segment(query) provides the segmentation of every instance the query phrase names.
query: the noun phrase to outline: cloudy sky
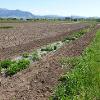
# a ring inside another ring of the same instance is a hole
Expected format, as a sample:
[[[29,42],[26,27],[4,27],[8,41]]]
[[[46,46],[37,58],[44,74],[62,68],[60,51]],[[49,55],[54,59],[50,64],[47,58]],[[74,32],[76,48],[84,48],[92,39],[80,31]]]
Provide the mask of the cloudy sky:
[[[88,16],[86,17],[91,16],[89,17],[95,16],[99,16],[100,18],[100,0],[0,0],[0,8],[14,9],[12,10],[18,9],[32,12],[33,14],[40,15],[55,15],[68,16],[73,15]]]

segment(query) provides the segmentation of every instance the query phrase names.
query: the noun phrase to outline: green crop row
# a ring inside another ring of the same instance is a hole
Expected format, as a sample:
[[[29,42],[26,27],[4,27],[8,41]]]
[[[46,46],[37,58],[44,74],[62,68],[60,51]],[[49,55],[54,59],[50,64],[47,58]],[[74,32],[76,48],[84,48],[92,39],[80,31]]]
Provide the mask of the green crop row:
[[[44,53],[46,53],[57,50],[57,49],[63,45],[63,42],[67,42],[65,41],[69,42],[76,39],[88,31],[87,30],[89,31],[89,29],[84,29],[85,30],[81,30],[78,32],[73,33],[72,36],[64,38],[64,40],[62,41],[56,42],[52,44],[50,44],[44,47],[40,48],[40,49],[33,52],[31,54],[27,53],[23,53],[21,56],[20,60],[13,61],[9,60],[5,60],[0,62],[0,71],[2,71],[2,69],[6,69],[6,73],[7,75],[11,75],[15,74],[19,71],[24,69],[28,67],[29,62],[32,61],[34,62],[39,60]]]
[[[5,60],[0,62],[0,68],[1,70],[0,71],[2,71],[2,69],[5,69],[5,72],[6,76],[11,76],[22,70],[27,68],[29,66],[30,62],[31,61],[24,59],[22,59],[17,61]]]
[[[13,28],[13,26],[0,26],[0,29],[6,29]]]
[[[47,46],[43,48],[41,48],[41,51],[49,51],[47,52],[53,51],[57,49],[57,46],[56,45],[52,46],[51,45]]]
[[[62,41],[63,42],[69,42],[74,40],[80,37],[86,33],[90,31],[90,29],[83,29],[77,32],[71,33],[73,34],[69,36],[64,38]]]

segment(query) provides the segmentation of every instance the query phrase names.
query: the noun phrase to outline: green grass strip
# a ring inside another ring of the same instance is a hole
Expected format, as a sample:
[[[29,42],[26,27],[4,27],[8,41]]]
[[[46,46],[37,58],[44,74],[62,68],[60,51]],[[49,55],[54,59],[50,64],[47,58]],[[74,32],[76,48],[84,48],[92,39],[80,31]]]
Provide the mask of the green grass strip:
[[[70,62],[71,66],[74,66],[74,69],[70,72],[63,76],[59,79],[61,82],[57,87],[54,92],[54,95],[49,99],[54,100],[100,100],[100,30],[98,30],[96,34],[96,36],[95,38],[89,47],[86,48],[86,49],[80,57],[66,58],[62,58],[61,64],[65,66],[66,68]]]

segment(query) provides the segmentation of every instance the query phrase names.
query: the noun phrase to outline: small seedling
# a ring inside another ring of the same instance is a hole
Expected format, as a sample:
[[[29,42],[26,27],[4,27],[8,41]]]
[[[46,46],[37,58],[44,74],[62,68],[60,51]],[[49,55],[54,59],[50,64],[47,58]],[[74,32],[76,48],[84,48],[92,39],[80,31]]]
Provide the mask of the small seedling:
[[[25,53],[21,56],[24,58],[28,58],[29,57],[29,53]]]
[[[32,60],[35,61],[39,60],[39,56],[37,51],[34,51],[32,54]]]

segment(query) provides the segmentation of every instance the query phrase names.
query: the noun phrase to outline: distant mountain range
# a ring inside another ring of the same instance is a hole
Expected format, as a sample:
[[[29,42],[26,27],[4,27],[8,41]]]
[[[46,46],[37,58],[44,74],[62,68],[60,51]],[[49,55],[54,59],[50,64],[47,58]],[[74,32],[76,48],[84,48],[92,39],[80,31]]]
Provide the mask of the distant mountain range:
[[[0,8],[0,18],[22,18],[26,19],[35,18],[33,19],[40,18],[38,19],[42,18],[45,19],[43,18],[50,19],[64,19],[66,18],[62,16],[52,15],[44,15],[46,16],[35,15],[30,12],[26,11],[16,10],[9,10],[4,8]],[[93,18],[91,17],[76,16],[70,16],[69,18],[75,19],[76,18]],[[99,17],[94,17],[97,18]],[[66,17],[68,17],[67,15]]]
[[[48,15],[44,16],[34,15],[31,13],[27,11],[15,10],[9,10],[4,8],[0,8],[0,17],[3,18],[24,18],[24,19],[28,18],[26,19],[31,18],[42,18],[55,19],[53,18],[57,19],[59,18],[63,18],[65,17],[54,15]]]
[[[18,10],[12,10],[4,9],[0,8],[0,17],[7,18],[33,18],[34,16],[32,13],[24,11]]]

